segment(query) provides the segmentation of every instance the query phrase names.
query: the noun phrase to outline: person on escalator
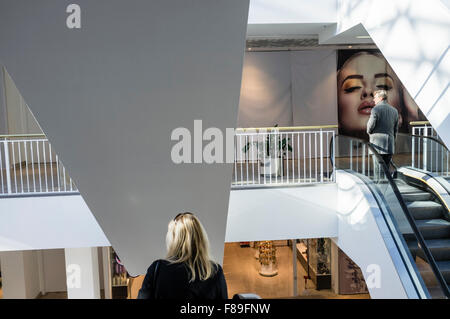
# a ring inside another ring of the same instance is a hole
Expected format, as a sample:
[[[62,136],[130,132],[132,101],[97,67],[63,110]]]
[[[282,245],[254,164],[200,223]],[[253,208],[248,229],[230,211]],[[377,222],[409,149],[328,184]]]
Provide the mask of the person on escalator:
[[[367,125],[367,131],[371,144],[374,148],[381,156],[389,169],[395,149],[395,140],[398,132],[399,118],[397,109],[387,103],[387,92],[384,90],[378,90],[374,92],[374,101],[375,105],[372,109]],[[397,174],[394,171],[394,176]]]
[[[222,267],[218,264],[211,260],[209,252],[209,243],[206,232],[203,227],[198,218],[191,213],[185,212],[177,215],[174,219],[170,221],[166,238],[167,250],[167,255],[165,259],[159,259],[153,262],[148,269],[141,288],[138,295],[138,299],[177,299],[181,300],[228,299],[227,287]]]

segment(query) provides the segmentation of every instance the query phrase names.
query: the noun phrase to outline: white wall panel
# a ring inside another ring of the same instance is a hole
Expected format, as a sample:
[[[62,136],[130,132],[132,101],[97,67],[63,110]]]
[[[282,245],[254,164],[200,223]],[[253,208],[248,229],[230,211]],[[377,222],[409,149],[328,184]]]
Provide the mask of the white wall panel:
[[[308,51],[262,52],[247,52],[245,56],[238,116],[238,127],[264,127],[276,125],[282,126],[304,126],[337,124],[336,59],[336,50],[306,50]]]
[[[291,85],[291,65],[289,52],[247,52],[245,56],[242,79],[242,84],[239,105],[238,122],[237,127],[271,127],[277,124],[280,126],[292,126],[292,120]]]
[[[336,73],[337,67],[336,50],[311,50],[309,51],[296,51],[290,52],[291,58],[292,92],[293,116],[294,126],[327,125],[338,124],[337,94]]]
[[[12,252],[0,252],[2,279],[3,299],[32,299],[38,296],[40,291],[39,282],[39,276],[37,256],[36,251],[16,251]]]
[[[74,195],[72,196],[49,196],[45,197],[5,198],[0,198],[0,251],[6,251],[63,248],[72,247],[83,247],[110,246],[109,242],[81,196]]]
[[[66,273],[64,249],[50,249],[42,251],[43,256],[43,260],[44,282],[46,292],[56,292],[67,291],[66,277]]]
[[[100,281],[99,268],[98,247],[89,247],[87,248],[67,248],[64,250],[65,254],[65,259],[67,278],[67,299],[100,299]]]
[[[226,242],[272,240],[277,240],[299,238],[309,238],[336,237],[338,232],[338,222],[336,214],[337,198],[337,189],[335,184],[304,187],[274,188],[263,189],[231,190],[227,225]]]

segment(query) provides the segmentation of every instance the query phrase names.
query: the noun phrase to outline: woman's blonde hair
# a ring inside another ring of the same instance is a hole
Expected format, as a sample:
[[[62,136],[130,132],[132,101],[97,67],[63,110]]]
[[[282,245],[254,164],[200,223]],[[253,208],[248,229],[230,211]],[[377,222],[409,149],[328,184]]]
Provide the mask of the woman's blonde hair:
[[[191,272],[190,281],[195,281],[197,274],[200,280],[206,280],[215,274],[215,263],[210,259],[209,248],[209,241],[205,230],[199,220],[191,213],[181,213],[176,216],[169,224],[166,238],[167,252],[166,260],[172,263],[185,263]]]

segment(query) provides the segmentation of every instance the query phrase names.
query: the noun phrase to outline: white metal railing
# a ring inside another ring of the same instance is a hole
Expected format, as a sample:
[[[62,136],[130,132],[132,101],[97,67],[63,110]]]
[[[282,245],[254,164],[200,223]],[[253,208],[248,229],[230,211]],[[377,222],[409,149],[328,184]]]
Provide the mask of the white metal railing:
[[[348,150],[345,150],[345,144],[341,145],[344,149],[342,153],[348,152],[348,166],[345,164],[341,165],[344,161],[341,159],[339,160],[341,164],[337,168],[344,168],[344,167],[361,174],[371,179],[376,182],[386,179],[384,172],[376,156],[372,151],[369,146],[366,142],[358,139],[354,139],[349,137],[341,137],[349,146]]]
[[[358,173],[367,177],[376,183],[381,182],[385,183],[387,180],[382,164],[380,163],[381,157],[374,153],[377,151],[372,144],[365,140],[342,135],[338,135],[335,142],[337,146],[337,153],[335,157],[337,170],[349,170]],[[391,162],[387,167],[392,174],[396,168],[395,163]]]
[[[259,186],[273,186],[335,182],[334,153],[335,130],[324,130],[335,126],[318,127],[251,129],[237,129],[235,137],[235,151],[232,187]],[[58,193],[79,193],[73,181],[68,175],[61,161],[44,135],[2,135],[0,139],[0,196],[22,195]]]
[[[37,194],[60,193],[77,193],[78,191],[71,178],[67,175],[66,170],[44,135],[6,135],[0,137],[0,195],[24,195]]]
[[[237,129],[235,136],[235,156],[232,183],[232,188],[291,185],[335,182],[334,157],[334,143],[329,144],[335,137],[335,131],[323,129],[336,126],[316,127],[287,128]]]
[[[412,128],[412,141],[411,164],[412,167],[421,169],[438,174],[438,175],[446,177],[450,176],[450,155],[448,150],[445,146],[432,126],[426,124],[421,126],[416,126]]]
[[[412,134],[415,135],[419,135],[433,137],[437,138],[438,136],[437,132],[434,129],[431,125],[425,123],[427,123],[429,122],[424,122],[424,123],[423,125],[415,126],[412,127]]]

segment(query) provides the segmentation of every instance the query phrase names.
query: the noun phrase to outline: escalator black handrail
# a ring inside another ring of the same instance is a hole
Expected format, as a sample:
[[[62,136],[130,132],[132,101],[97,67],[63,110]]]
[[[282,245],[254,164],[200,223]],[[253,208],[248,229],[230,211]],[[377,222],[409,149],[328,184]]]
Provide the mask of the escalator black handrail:
[[[448,298],[450,298],[450,292],[446,282],[439,269],[436,262],[429,249],[413,218],[408,209],[395,182],[390,174],[389,169],[383,159],[373,146],[368,142],[361,139],[343,135],[341,135],[347,138],[354,140],[366,145],[376,157],[390,185],[391,186],[403,212],[407,219],[424,253],[427,258],[431,268],[439,283],[443,291],[444,295]],[[340,135],[335,135],[335,140],[336,138]],[[331,157],[334,158],[334,152]],[[335,141],[332,141],[334,146]]]
[[[422,135],[414,134],[403,134],[401,135],[406,135],[412,137],[422,138],[431,140],[439,144],[444,147],[447,151],[449,151],[447,146],[439,139],[435,137]]]
[[[407,218],[409,223],[412,228],[419,243],[429,262],[431,267],[434,274],[438,280],[441,287],[446,297],[450,299],[450,292],[446,282],[439,269],[435,260],[424,239],[421,233],[416,224],[414,219],[410,213],[397,186],[392,177],[387,166],[381,157],[378,153],[374,153],[378,161],[381,165],[386,176],[396,196],[403,211]],[[374,152],[376,152],[374,148],[368,143],[369,148]]]

